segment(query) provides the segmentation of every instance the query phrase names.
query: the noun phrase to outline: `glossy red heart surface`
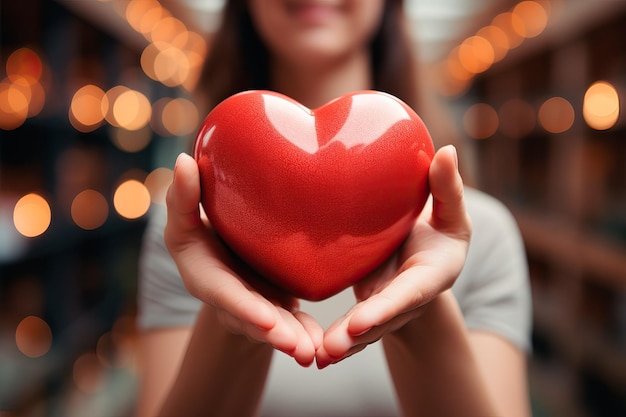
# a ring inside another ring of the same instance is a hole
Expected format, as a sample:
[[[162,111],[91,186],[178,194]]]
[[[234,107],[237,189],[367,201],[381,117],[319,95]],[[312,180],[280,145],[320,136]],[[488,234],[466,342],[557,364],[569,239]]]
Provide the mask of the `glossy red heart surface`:
[[[262,277],[296,297],[315,301],[327,298],[358,282],[387,259],[406,238],[428,197],[428,170],[435,151],[430,135],[420,117],[406,104],[389,94],[372,91],[359,91],[342,96],[314,110],[309,109],[290,98],[270,91],[247,91],[229,97],[214,108],[205,119],[196,138],[194,153],[200,171],[203,208],[216,231],[231,250]]]

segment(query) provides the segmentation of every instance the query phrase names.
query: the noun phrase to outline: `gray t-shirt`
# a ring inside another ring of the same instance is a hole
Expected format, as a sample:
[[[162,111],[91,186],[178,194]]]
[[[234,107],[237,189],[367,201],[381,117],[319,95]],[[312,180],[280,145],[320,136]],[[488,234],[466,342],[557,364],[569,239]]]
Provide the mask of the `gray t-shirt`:
[[[465,266],[453,288],[468,328],[494,332],[526,351],[530,350],[531,299],[527,265],[523,243],[515,221],[505,206],[490,196],[471,188],[465,188],[467,208],[473,223],[473,233]],[[276,354],[272,363],[261,414],[271,416],[391,416],[399,414],[391,380],[387,369],[381,344],[376,343],[354,356],[320,371],[314,367],[302,368],[291,358],[283,354]],[[166,219],[165,208],[155,206],[145,235],[140,264],[139,298],[139,325],[143,328],[153,328],[192,325],[200,305],[199,301],[188,294],[163,242],[163,230]],[[301,302],[301,309],[313,315],[323,326],[327,326],[355,303],[352,293],[350,289],[321,302]]]

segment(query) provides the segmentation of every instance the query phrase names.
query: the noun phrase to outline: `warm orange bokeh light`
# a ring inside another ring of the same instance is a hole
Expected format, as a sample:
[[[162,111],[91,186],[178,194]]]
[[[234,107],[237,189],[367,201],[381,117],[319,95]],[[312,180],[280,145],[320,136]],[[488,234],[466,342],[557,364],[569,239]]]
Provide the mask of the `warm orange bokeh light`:
[[[15,341],[18,348],[22,354],[31,358],[37,358],[42,356],[49,352],[52,342],[52,333],[48,324],[41,318],[34,316],[28,316],[21,321],[17,327],[15,333]]]
[[[74,222],[81,228],[87,230],[93,230],[98,228],[105,223],[109,212],[109,206],[104,196],[100,193],[94,190],[89,189],[81,192],[73,199],[71,206],[71,215]]]
[[[206,56],[207,52],[207,43],[204,37],[199,34],[195,32],[190,31],[183,35],[185,36],[186,44],[182,48],[190,52],[194,52],[202,57]],[[178,45],[175,39],[174,44]]]
[[[519,16],[510,12],[505,12],[496,16],[492,21],[492,25],[501,29],[506,34],[510,49],[518,47],[523,41],[525,34],[525,28],[524,23]]]
[[[471,137],[475,139],[485,139],[491,137],[497,131],[499,124],[499,118],[497,113],[493,107],[485,103],[477,103],[467,109],[463,117],[463,124],[465,132]]]
[[[482,37],[488,41],[491,45],[493,49],[494,56],[493,61],[497,62],[503,59],[507,54],[509,50],[509,40],[506,34],[501,28],[491,25],[481,28],[477,33],[477,35]]]
[[[519,17],[523,23],[524,30],[517,33],[519,33],[526,38],[532,38],[537,36],[543,32],[547,25],[548,21],[548,14],[545,7],[535,1],[525,0],[516,5],[513,10],[513,14]]]
[[[605,130],[611,128],[616,124],[619,117],[620,109],[620,103],[618,93],[613,85],[604,81],[598,81],[590,86],[586,92],[584,97],[583,108],[583,116],[587,124],[592,128],[598,130]]]
[[[163,205],[165,204],[165,197],[167,190],[173,179],[173,171],[168,168],[160,167],[152,171],[146,178],[144,183],[150,194],[152,203]]]
[[[154,0],[144,0],[140,1],[132,0],[134,1],[129,1],[126,7],[125,14],[126,19],[132,28],[137,32],[141,32],[142,19],[151,9],[155,8],[159,8],[161,6]]]
[[[100,126],[105,118],[102,109],[102,101],[105,95],[104,91],[95,85],[86,85],[79,89],[73,96],[70,106],[70,121],[75,128],[82,132],[89,132],[94,130]]]
[[[128,130],[134,131],[142,128],[148,124],[151,116],[151,105],[146,96],[139,92],[130,89],[121,93],[115,100],[113,104],[113,118],[116,122],[118,126]]]
[[[44,233],[50,225],[51,221],[51,210],[47,201],[42,196],[32,193],[24,196],[17,202],[14,208],[13,217],[14,225],[20,234],[26,237],[35,237]]]
[[[115,191],[113,200],[114,206],[119,215],[128,219],[136,219],[146,214],[150,206],[151,200],[150,194],[147,188],[142,182],[135,180],[127,180],[120,185]]]
[[[152,131],[150,127],[146,125],[140,129],[132,131],[120,128],[116,128],[111,131],[111,139],[114,145],[119,149],[123,151],[132,153],[134,152],[138,152],[146,148],[152,140]]]
[[[9,79],[13,81],[19,77],[26,77],[33,82],[39,80],[42,74],[43,68],[42,62],[39,56],[35,52],[28,48],[20,48],[11,53],[7,59],[6,68],[6,72]]]
[[[103,367],[96,354],[97,353],[85,353],[76,359],[73,368],[73,380],[77,388],[81,391],[87,393],[94,393],[101,389],[105,380],[105,375]]]
[[[475,74],[480,73],[485,71],[493,64],[495,56],[493,47],[485,38],[476,35],[468,38],[461,44],[458,51],[459,61],[462,66],[469,72]]]
[[[146,126],[151,118],[151,106],[149,101],[145,95],[139,92],[122,85],[118,85],[108,90],[102,99],[101,110],[107,122],[113,126],[130,130],[137,130]]]
[[[107,122],[113,126],[118,127],[122,127],[119,123],[115,118],[114,110],[114,106],[117,99],[124,93],[130,90],[127,86],[118,85],[109,89],[105,94],[102,100],[101,105],[101,110]]]
[[[12,130],[18,128],[24,123],[28,116],[28,100],[23,91],[12,83],[7,81],[0,82],[0,129],[7,130]]]
[[[171,16],[161,19],[155,24],[150,33],[151,42],[160,42],[158,41],[168,42],[180,48],[184,46],[186,39],[180,38],[177,37],[182,33],[186,33],[187,29],[183,22]],[[182,45],[174,44],[174,39],[178,38],[178,42],[182,42]]]
[[[185,52],[178,48],[170,45],[169,47],[162,49],[156,58],[154,63],[155,73],[159,81],[165,85],[171,87],[175,87],[183,84],[190,77],[191,64],[188,56]]]
[[[149,43],[143,51],[140,58],[140,64],[144,73],[150,78],[156,81],[158,81],[154,65],[156,58],[160,51],[156,43]]]
[[[571,128],[575,119],[575,112],[573,107],[569,101],[562,97],[552,97],[544,102],[540,108],[538,114],[538,119],[540,124],[547,132],[554,133],[563,133]]]
[[[194,103],[187,99],[181,98],[177,98],[166,103],[162,111],[162,124],[167,131],[172,135],[177,136],[182,136],[187,135],[195,131],[199,123],[199,113],[197,108]]]
[[[154,29],[161,19],[163,19],[169,16],[169,13],[156,1],[148,1],[149,5],[151,4],[152,6],[142,14],[139,20],[138,31],[146,37],[148,40],[153,29]]]
[[[13,86],[23,92],[24,95],[28,97],[28,110],[27,117],[33,117],[37,115],[42,111],[45,104],[46,94],[43,85],[38,81],[31,82],[27,78],[21,77],[17,77],[13,83]]]
[[[199,34],[189,31],[184,23],[175,17],[156,0],[131,0],[127,5],[124,14],[130,26],[150,42],[141,55],[141,68],[148,77],[169,87],[176,87],[181,86],[189,91],[195,87],[207,49],[206,41]]]

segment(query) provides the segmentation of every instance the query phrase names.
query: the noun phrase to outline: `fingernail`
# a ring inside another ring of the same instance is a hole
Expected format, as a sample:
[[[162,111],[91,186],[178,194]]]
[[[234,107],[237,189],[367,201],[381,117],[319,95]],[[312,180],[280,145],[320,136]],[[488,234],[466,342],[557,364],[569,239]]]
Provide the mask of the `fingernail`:
[[[361,336],[368,332],[373,328],[371,327],[369,327],[357,333],[350,333],[351,336],[356,337]]]
[[[458,153],[456,148],[454,145],[450,145],[450,146],[452,149],[453,156],[455,164],[455,168],[458,172],[459,164],[458,157]]]
[[[180,153],[177,157],[175,163],[173,173],[173,179],[177,178],[176,177],[177,172],[180,161],[183,155],[183,153]]]

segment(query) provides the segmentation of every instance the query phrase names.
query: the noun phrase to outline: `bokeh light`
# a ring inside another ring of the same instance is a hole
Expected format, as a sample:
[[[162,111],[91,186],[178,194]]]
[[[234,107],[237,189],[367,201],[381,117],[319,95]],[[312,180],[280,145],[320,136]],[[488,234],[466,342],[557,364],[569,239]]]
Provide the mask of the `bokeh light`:
[[[72,374],[74,383],[79,390],[85,393],[93,393],[97,392],[102,388],[105,381],[105,374],[104,369],[96,354],[89,352],[78,357],[74,363],[73,368],[73,374]]]
[[[493,61],[497,62],[503,59],[507,55],[510,46],[508,38],[505,32],[500,28],[492,25],[488,25],[480,29],[477,33],[477,35],[487,40],[490,44],[493,50]]]
[[[141,56],[141,68],[148,77],[170,87],[176,87],[181,86],[189,91],[193,89],[199,76],[201,67],[207,52],[207,44],[203,37],[197,33],[188,30],[184,23],[175,17],[156,0],[134,0],[128,2],[124,14],[126,19],[131,27],[149,41]]]
[[[76,225],[85,230],[93,230],[98,228],[106,222],[109,211],[109,207],[105,197],[96,190],[89,189],[81,192],[73,199],[71,206],[71,216]]]
[[[545,101],[541,106],[538,113],[538,120],[540,124],[547,132],[556,134],[565,132],[571,128],[575,119],[575,112],[573,107],[569,101],[562,97],[552,97]]]
[[[620,108],[620,103],[618,93],[613,85],[605,81],[598,81],[590,86],[587,90],[584,96],[583,109],[583,116],[587,124],[592,128],[598,130],[605,130],[614,126],[619,118]]]
[[[12,130],[21,126],[27,118],[38,115],[44,107],[46,96],[44,88],[40,81],[43,70],[43,63],[40,57],[32,50],[28,48],[21,48],[14,51],[8,56],[5,68],[7,77],[0,82],[0,130]]]
[[[161,205],[165,205],[165,197],[167,190],[173,179],[173,170],[168,168],[160,167],[149,173],[144,182],[144,183],[150,194],[152,203]]]
[[[152,131],[148,125],[146,125],[140,129],[132,131],[120,128],[113,128],[111,131],[111,139],[114,145],[120,150],[131,153],[140,151],[146,148],[152,140]]]
[[[125,14],[126,20],[135,31],[141,32],[142,28],[142,21],[145,15],[149,13],[151,9],[156,9],[160,6],[157,1],[153,0],[145,0],[141,1],[129,1],[126,7]]]
[[[458,49],[459,62],[468,72],[476,74],[486,71],[494,62],[495,56],[493,47],[484,37],[475,35],[465,39]]]
[[[184,136],[192,133],[197,129],[199,122],[199,113],[195,104],[189,100],[184,98],[177,98],[166,103],[162,112],[162,124],[167,131],[172,135],[177,136]]]
[[[13,83],[5,81],[0,82],[0,128],[4,130],[12,130],[18,128],[25,122],[28,116],[28,99],[21,90],[13,85]]]
[[[503,12],[495,17],[492,21],[492,25],[498,27],[506,34],[510,49],[518,47],[524,40],[526,33],[524,22],[520,16],[511,12]]]
[[[13,217],[14,225],[20,234],[26,237],[35,237],[44,233],[50,225],[51,221],[51,211],[50,206],[46,200],[41,196],[34,193],[26,195],[19,199],[14,208]]]
[[[22,354],[31,358],[37,358],[43,356],[49,352],[52,342],[52,332],[48,324],[42,318],[35,316],[27,316],[18,325],[15,332],[15,339],[16,345]]]
[[[146,0],[146,9],[143,14],[139,18],[138,28],[137,30],[147,38],[145,39],[150,39],[150,34],[156,26],[160,20],[165,18],[169,16],[169,13],[160,5],[158,1]]]
[[[141,217],[146,214],[149,209],[151,201],[150,193],[145,185],[141,182],[134,179],[124,181],[118,186],[114,193],[114,197],[113,201],[115,209],[119,215],[127,219],[136,219]]]
[[[146,96],[139,92],[132,90],[126,90],[117,97],[113,104],[113,116],[119,127],[129,130],[137,130],[147,125],[151,115],[151,105]]]
[[[15,81],[17,78],[26,77],[33,82],[41,78],[43,69],[43,65],[39,56],[32,50],[28,48],[20,48],[11,53],[7,59],[6,66],[6,72],[8,77],[11,81]]]
[[[499,118],[495,109],[487,103],[476,103],[468,108],[465,112],[463,118],[463,126],[465,131],[471,138],[478,139],[485,139],[494,135],[498,128],[499,124]]]
[[[480,28],[473,34],[462,40],[458,46],[452,48],[447,58],[443,61],[444,67],[437,77],[441,83],[439,89],[443,95],[454,96],[466,92],[475,76],[488,70],[494,64],[500,61],[508,54],[510,50],[518,47],[525,39],[539,36],[546,28],[549,22],[551,7],[550,0],[523,0],[507,11],[497,14],[490,23]]]
[[[188,56],[180,49],[172,45],[166,44],[159,47],[159,52],[156,56],[153,64],[156,79],[165,85],[171,87],[175,87],[183,84],[190,75],[190,71],[191,67]]]
[[[105,94],[103,90],[94,85],[85,85],[75,92],[70,105],[69,114],[70,121],[74,128],[83,133],[92,131],[99,127],[103,122],[104,116],[102,109],[102,104]]]
[[[517,16],[521,19],[524,29],[521,35],[527,38],[532,38],[541,34],[547,26],[548,20],[548,12],[543,6],[535,1],[526,0],[519,3],[513,8],[513,14]]]

